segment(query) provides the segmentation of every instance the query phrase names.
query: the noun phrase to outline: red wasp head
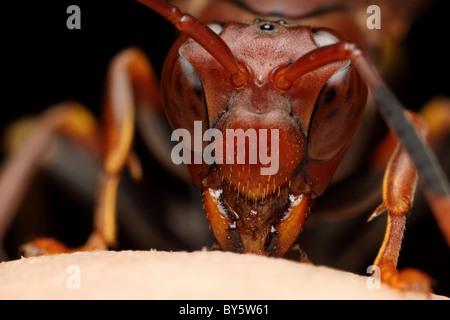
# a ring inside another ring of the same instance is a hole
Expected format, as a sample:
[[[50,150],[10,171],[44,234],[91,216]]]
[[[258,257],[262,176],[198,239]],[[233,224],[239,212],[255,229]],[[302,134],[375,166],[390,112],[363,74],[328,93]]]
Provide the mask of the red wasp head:
[[[286,73],[292,64],[298,71],[298,61],[317,49],[340,41],[340,36],[330,30],[290,25],[282,20],[270,21],[257,19],[248,23],[211,24],[207,27],[188,15],[183,15],[165,2],[151,1],[154,9],[163,15],[189,36],[182,37],[172,48],[165,62],[162,78],[162,95],[167,116],[172,127],[179,133],[174,140],[182,140],[176,149],[188,165],[194,184],[203,191],[203,198],[206,214],[215,237],[224,250],[282,256],[291,246],[300,232],[308,214],[311,200],[323,193],[357,129],[365,105],[367,90],[349,60],[314,65],[301,76]],[[205,160],[205,155],[209,155],[214,161]]]
[[[227,45],[238,62],[241,71],[233,78],[221,64],[193,39],[182,39],[174,46],[165,63],[162,82],[169,85],[163,87],[163,98],[169,120],[174,129],[187,129],[196,140],[195,121],[201,121],[201,143],[191,147],[192,157],[189,167],[194,184],[203,191],[205,210],[212,229],[220,245],[226,250],[264,254],[283,255],[298,235],[309,210],[309,199],[319,196],[326,188],[339,162],[350,143],[359,123],[366,100],[366,89],[349,61],[332,63],[321,67],[295,80],[287,86],[283,77],[283,70],[301,57],[319,47],[339,41],[338,35],[326,30],[287,25],[284,21],[268,21],[256,20],[250,23],[229,23],[223,26],[209,25]],[[211,164],[194,162],[195,153],[203,154],[210,142],[215,142],[223,156]],[[205,132],[213,127],[219,134],[210,140],[203,139]],[[255,149],[257,155],[252,162],[251,155]],[[260,161],[265,157],[271,159],[270,163]],[[240,155],[238,143],[244,143]],[[240,141],[237,133],[238,129],[242,136]]]

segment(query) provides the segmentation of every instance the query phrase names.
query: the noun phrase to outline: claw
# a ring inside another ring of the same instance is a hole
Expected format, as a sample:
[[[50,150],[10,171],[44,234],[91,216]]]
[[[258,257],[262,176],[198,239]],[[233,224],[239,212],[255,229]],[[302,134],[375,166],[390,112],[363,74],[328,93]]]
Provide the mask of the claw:
[[[388,210],[388,209],[384,202],[377,207],[367,220],[367,222],[369,222],[383,213]]]
[[[46,237],[38,238],[25,244],[20,247],[21,255],[25,257],[30,257],[46,255],[50,255],[66,253],[72,253],[78,251],[107,250],[107,246],[104,241],[103,237],[101,237],[98,233],[94,232],[83,246],[76,248],[70,248],[65,245],[59,241],[53,238],[44,238]]]
[[[30,257],[46,255],[51,255],[61,253],[69,253],[73,251],[63,244],[55,239],[51,238],[38,238],[34,240],[24,244],[20,247],[20,251],[22,256],[26,257]]]
[[[432,291],[431,288],[431,278],[427,275],[420,271],[412,268],[409,268],[401,270],[397,270],[394,266],[387,265],[380,266],[381,274],[381,280],[393,288],[403,291],[413,291],[423,293],[430,295]]]

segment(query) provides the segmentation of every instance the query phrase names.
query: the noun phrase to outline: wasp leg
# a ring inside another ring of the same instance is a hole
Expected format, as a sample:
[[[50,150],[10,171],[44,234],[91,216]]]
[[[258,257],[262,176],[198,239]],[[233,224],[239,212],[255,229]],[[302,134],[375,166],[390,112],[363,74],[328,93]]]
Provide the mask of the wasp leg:
[[[160,101],[159,86],[151,66],[144,54],[140,50],[132,48],[124,51],[114,58],[109,69],[107,88],[103,109],[102,121],[103,155],[102,172],[99,183],[97,204],[94,215],[94,232],[82,250],[100,247],[110,247],[116,245],[116,199],[120,176],[124,166],[128,164],[133,174],[139,177],[141,173],[140,166],[136,156],[131,151],[135,125],[136,111],[148,115],[162,110]]]
[[[444,151],[448,145],[448,141],[450,134],[450,99],[443,97],[438,97],[431,100],[424,106],[420,112],[420,117],[426,125],[427,130],[426,135],[426,139],[430,147],[436,152]],[[450,248],[450,214],[450,200],[448,197],[436,195],[424,190],[427,199],[432,209],[432,212],[445,239]],[[372,166],[377,169],[385,166],[389,159],[398,142],[394,134],[390,133],[377,148],[372,159]],[[448,169],[448,160],[444,159],[443,167]]]
[[[450,133],[450,99],[443,97],[436,97],[425,104],[420,113],[421,116],[427,125],[428,129],[427,135],[427,139],[430,144],[434,148],[439,148],[444,142],[448,137]]]
[[[157,81],[150,64],[143,53],[137,49],[129,49],[122,52],[115,57],[110,65],[103,108],[102,121],[103,125],[97,138],[97,147],[101,145],[103,149],[101,153],[102,171],[100,176],[98,188],[97,203],[94,214],[94,229],[86,244],[78,248],[68,248],[56,240],[44,238],[38,239],[24,246],[25,254],[48,254],[99,249],[105,249],[116,244],[116,197],[121,173],[124,166],[128,165],[133,176],[138,177],[142,174],[139,163],[131,148],[134,132],[136,110],[142,114],[147,115],[146,120],[152,113],[156,113],[161,110],[160,98]],[[50,130],[49,135],[55,134],[57,130]],[[69,136],[77,136],[76,131]]]
[[[370,220],[387,210],[388,212],[387,226],[384,239],[374,264],[380,267],[382,281],[399,290],[411,290],[424,292],[428,293],[431,292],[430,285],[430,278],[418,270],[410,269],[406,269],[399,271],[396,268],[406,222],[406,218],[412,205],[417,179],[417,175],[413,164],[409,156],[400,144],[395,150],[389,162],[384,176],[383,185],[383,203],[377,208],[369,219]],[[424,128],[417,116],[411,114],[414,123],[421,133],[424,134]]]
[[[71,137],[72,140],[91,152],[95,152],[98,130],[95,119],[83,106],[77,103],[66,102],[56,105],[50,108],[42,114],[32,126],[24,141],[19,146],[14,148],[8,157],[2,165],[0,176],[0,241],[2,241],[4,236],[34,177],[39,170],[43,162],[45,155],[51,144],[55,135],[60,134]],[[28,247],[33,254],[57,251],[67,251],[68,249],[64,246],[51,239],[41,239],[40,245],[33,248],[32,244]],[[38,248],[44,248],[42,251]],[[17,135],[17,133],[11,135]]]
[[[296,243],[292,245],[289,250],[292,252],[294,252],[298,261],[310,264],[312,264],[312,263],[309,259],[307,253],[302,249],[298,243]]]
[[[450,132],[450,99],[442,97],[438,97],[433,99],[425,105],[420,114],[428,126],[427,139],[432,147],[436,150],[446,150],[448,147]],[[433,210],[432,211],[440,229],[446,240],[448,246],[450,247],[450,198],[432,194],[425,191],[429,202]],[[445,154],[443,162],[447,161],[447,162],[443,164],[444,168],[448,168],[448,153],[446,158]],[[447,170],[447,175],[449,174]]]

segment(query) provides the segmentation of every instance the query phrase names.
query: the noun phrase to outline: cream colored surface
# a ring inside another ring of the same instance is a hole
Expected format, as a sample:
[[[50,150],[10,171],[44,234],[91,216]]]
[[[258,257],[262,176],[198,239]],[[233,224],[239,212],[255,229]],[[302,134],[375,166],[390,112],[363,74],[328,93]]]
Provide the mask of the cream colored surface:
[[[315,266],[281,259],[250,255],[242,255],[230,253],[201,251],[192,253],[181,252],[133,251],[112,252],[99,251],[30,258],[25,258],[0,264],[0,299],[423,299],[427,296],[410,292],[398,292],[383,285],[381,289],[367,289],[367,277],[360,276],[319,266]],[[446,298],[433,295],[434,299]]]

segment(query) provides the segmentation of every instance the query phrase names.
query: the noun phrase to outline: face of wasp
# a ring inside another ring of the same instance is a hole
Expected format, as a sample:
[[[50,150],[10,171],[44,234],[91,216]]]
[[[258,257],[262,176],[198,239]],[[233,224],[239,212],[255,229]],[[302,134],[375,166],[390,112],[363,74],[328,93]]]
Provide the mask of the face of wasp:
[[[181,45],[175,45],[166,62],[163,82],[178,90],[163,89],[163,97],[168,118],[173,128],[185,130],[191,139],[183,138],[184,151],[194,184],[202,190],[206,214],[217,240],[224,250],[271,255],[283,255],[297,238],[309,212],[310,200],[320,195],[326,188],[337,165],[348,147],[357,128],[365,104],[366,90],[349,62],[338,62],[324,66],[297,79],[289,90],[283,91],[274,86],[273,74],[314,49],[340,41],[338,36],[326,30],[287,25],[284,21],[265,21],[258,19],[250,23],[233,23],[210,26],[228,45],[239,63],[247,69],[250,79],[244,86],[237,88],[230,82],[230,77],[216,60],[193,40],[180,39]]]

